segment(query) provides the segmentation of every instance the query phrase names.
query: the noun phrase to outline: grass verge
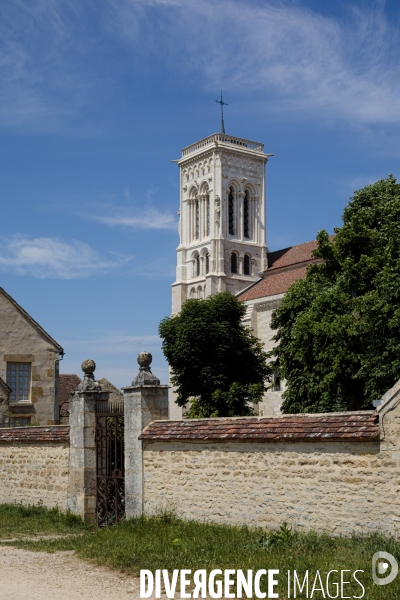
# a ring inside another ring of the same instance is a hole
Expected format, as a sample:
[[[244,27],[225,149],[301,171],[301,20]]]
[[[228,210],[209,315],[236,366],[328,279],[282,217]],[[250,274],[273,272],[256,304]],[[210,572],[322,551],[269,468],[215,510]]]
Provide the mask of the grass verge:
[[[371,573],[371,562],[373,554],[378,551],[390,552],[400,563],[400,542],[393,538],[380,535],[354,535],[350,537],[335,537],[313,533],[292,533],[288,527],[282,527],[280,532],[274,533],[246,528],[179,520],[170,515],[162,515],[154,517],[131,520],[116,527],[86,532],[82,535],[57,540],[19,541],[12,545],[21,548],[51,552],[73,549],[79,557],[100,565],[137,575],[140,569],[167,569],[171,572],[175,569],[206,569],[208,573],[213,569],[254,569],[279,569],[279,598],[287,598],[287,571],[295,570],[302,581],[308,569],[310,582],[308,595],[297,592],[297,598],[312,598],[317,600],[328,596],[326,588],[326,576],[329,571],[336,569],[338,573],[331,574],[330,597],[361,597],[370,600],[398,600],[400,596],[400,576],[392,583],[386,586],[373,585]],[[343,579],[353,582],[344,586],[343,593],[339,590],[336,596],[335,580],[340,582],[340,570],[347,570]],[[325,592],[315,590],[311,597],[311,590],[318,570]],[[366,590],[363,596],[361,587],[352,579],[352,572],[360,570],[357,577]],[[82,527],[75,530],[81,532]]]
[[[70,513],[63,513],[57,508],[47,509],[40,505],[25,506],[18,504],[0,504],[0,540],[11,538],[18,538],[27,536],[44,535],[61,535],[77,533],[88,531],[89,527],[78,517]]]

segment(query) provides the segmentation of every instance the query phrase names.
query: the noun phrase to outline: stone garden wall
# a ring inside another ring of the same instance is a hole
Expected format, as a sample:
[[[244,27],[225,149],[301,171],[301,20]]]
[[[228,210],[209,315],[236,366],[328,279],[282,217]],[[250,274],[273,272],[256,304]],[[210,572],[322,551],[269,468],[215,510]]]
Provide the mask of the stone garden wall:
[[[69,428],[64,426],[51,426],[47,427],[35,427],[0,429],[0,503],[21,503],[25,505],[41,503],[48,508],[57,506],[62,510],[66,510],[69,472]]]
[[[165,414],[167,403],[167,387],[158,385],[134,385],[124,389],[125,419],[125,493],[126,516],[132,517],[172,508],[182,518],[266,527],[278,527],[284,520],[292,523],[295,528],[348,534],[354,531],[368,532],[377,530],[398,535],[400,526],[400,381],[383,398],[378,410],[355,413],[333,413],[321,415],[295,415],[272,418],[259,417],[170,421],[158,419]],[[46,507],[58,506],[63,510],[69,509],[89,521],[96,519],[96,458],[94,413],[97,401],[105,402],[106,396],[90,379],[92,389],[78,391],[74,396],[71,409],[71,427],[59,426],[0,429],[0,502],[43,503]]]
[[[284,520],[292,523],[295,528],[340,533],[362,532],[378,530],[397,535],[400,528],[400,425],[399,390],[395,385],[378,411],[319,415],[301,415],[276,418],[250,418],[183,421],[155,421],[143,431],[144,509],[148,515],[162,509],[173,509],[182,518],[266,527],[278,527]]]

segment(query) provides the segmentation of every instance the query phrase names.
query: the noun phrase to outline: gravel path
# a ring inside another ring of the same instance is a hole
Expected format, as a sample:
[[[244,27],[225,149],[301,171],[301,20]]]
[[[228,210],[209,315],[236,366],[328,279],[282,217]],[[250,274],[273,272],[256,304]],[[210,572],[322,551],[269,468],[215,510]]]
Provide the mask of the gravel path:
[[[52,554],[17,549],[12,547],[0,546],[0,600],[133,600],[139,599],[139,579],[100,567],[96,567],[77,558],[73,552],[59,552]]]

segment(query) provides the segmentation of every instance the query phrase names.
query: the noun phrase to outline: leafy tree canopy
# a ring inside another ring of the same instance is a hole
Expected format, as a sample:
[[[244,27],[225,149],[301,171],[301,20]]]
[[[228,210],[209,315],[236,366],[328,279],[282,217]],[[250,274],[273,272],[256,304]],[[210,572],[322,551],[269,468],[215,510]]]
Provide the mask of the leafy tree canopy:
[[[288,291],[272,322],[272,327],[276,329],[275,367],[287,381],[287,389],[284,394],[283,412],[290,413],[369,409],[373,400],[381,397],[400,377],[400,186],[392,175],[356,192],[344,210],[342,227],[335,229],[335,238],[330,238],[326,231],[319,232],[314,256],[323,260],[323,264],[314,264],[308,267],[306,279],[295,282]]]
[[[246,307],[228,292],[222,292],[204,300],[190,299],[185,302],[180,313],[162,320],[159,326],[159,332],[163,342],[163,350],[172,372],[171,382],[175,386],[177,393],[176,403],[180,406],[185,406],[190,398],[191,402],[189,417],[236,416],[253,414],[249,402],[257,403],[262,397],[264,390],[264,382],[269,372],[266,362],[266,354],[262,349],[262,345],[242,323]]]

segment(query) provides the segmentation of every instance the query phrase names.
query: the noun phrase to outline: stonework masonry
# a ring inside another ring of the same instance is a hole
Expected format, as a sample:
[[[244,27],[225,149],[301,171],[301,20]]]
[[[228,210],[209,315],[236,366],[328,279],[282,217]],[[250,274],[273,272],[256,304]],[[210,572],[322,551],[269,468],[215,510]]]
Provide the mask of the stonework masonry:
[[[145,510],[147,514],[169,506],[176,507],[179,516],[186,519],[209,520],[222,523],[243,524],[264,527],[278,527],[284,520],[292,522],[295,528],[325,530],[348,533],[354,530],[366,530],[370,526],[391,532],[395,524],[400,525],[400,511],[396,502],[396,488],[399,482],[398,461],[390,461],[390,469],[397,477],[397,485],[387,477],[388,464],[379,454],[379,442],[357,444],[332,442],[309,443],[305,442],[285,443],[241,443],[237,442],[217,443],[176,442],[168,444],[159,442],[146,445],[144,456],[145,486]],[[382,502],[376,502],[381,493],[383,497]]]
[[[66,510],[69,473],[69,449],[68,432],[61,432],[52,438],[58,441],[41,440],[40,428],[34,428],[29,441],[27,434],[29,430],[14,429],[14,440],[0,438],[0,503],[21,503],[25,505],[42,503],[49,508],[57,506],[62,510]],[[25,432],[25,441],[20,440],[19,431]],[[3,429],[1,433],[8,433]]]
[[[172,286],[172,312],[179,312],[183,302],[189,298],[205,298],[212,294],[226,290],[236,293],[258,280],[258,273],[266,268],[265,219],[265,166],[270,155],[264,153],[263,144],[223,134],[214,134],[182,150],[182,158],[178,162],[180,172],[179,245],[177,249],[176,280]],[[232,269],[231,254],[236,255],[236,266]]]
[[[147,515],[165,507],[175,508],[181,518],[266,527],[277,527],[284,521],[290,521],[296,529],[325,531],[348,534],[354,531],[364,532],[378,530],[397,535],[400,529],[400,505],[397,500],[400,488],[400,384],[396,385],[387,395],[378,411],[380,427],[378,439],[362,439],[356,436],[333,441],[323,437],[301,439],[301,420],[308,420],[306,415],[299,416],[297,439],[285,438],[258,441],[254,439],[249,441],[243,433],[240,439],[203,440],[204,436],[193,434],[190,439],[179,441],[168,439],[166,432],[156,438],[143,440],[144,489],[144,508]],[[321,415],[321,422],[329,415]]]
[[[155,417],[168,417],[168,386],[131,386],[124,389],[125,423],[125,498],[127,519],[139,516],[143,513],[143,480],[144,476],[143,465],[143,451],[139,436],[142,430]]]
[[[5,399],[0,403],[0,427],[7,423],[8,417],[25,418],[31,424],[38,423],[43,426],[54,424],[54,407],[55,387],[58,371],[55,367],[55,362],[63,351],[62,347],[45,332],[33,319],[0,287],[0,378],[7,382],[7,364],[12,363],[29,365],[30,371],[30,376],[28,395],[21,401],[17,398],[14,403]]]
[[[252,299],[246,302],[246,312],[244,320],[244,324],[251,328],[255,336],[262,340],[265,352],[269,352],[274,349],[275,343],[273,339],[276,332],[270,326],[273,314],[279,306],[285,294],[278,294],[271,298],[267,299],[262,297],[256,299]],[[280,381],[280,390],[269,389],[264,393],[263,400],[259,404],[254,407],[255,412],[261,416],[271,417],[281,415],[282,395],[285,389],[285,381]]]
[[[398,536],[400,529],[400,381],[384,395],[376,411],[314,415],[185,420],[151,420],[165,418],[167,411],[167,386],[134,381],[131,386],[124,389],[125,419],[125,464],[127,517],[151,514],[161,509],[174,508],[180,518],[273,528],[285,521],[291,522],[296,529],[326,531],[336,534],[378,531]],[[94,488],[95,467],[94,404],[108,395],[86,378],[73,398],[71,426],[59,426],[0,429],[0,502],[43,503],[46,507],[58,506],[63,510],[70,509],[87,520],[93,520],[96,500]]]

